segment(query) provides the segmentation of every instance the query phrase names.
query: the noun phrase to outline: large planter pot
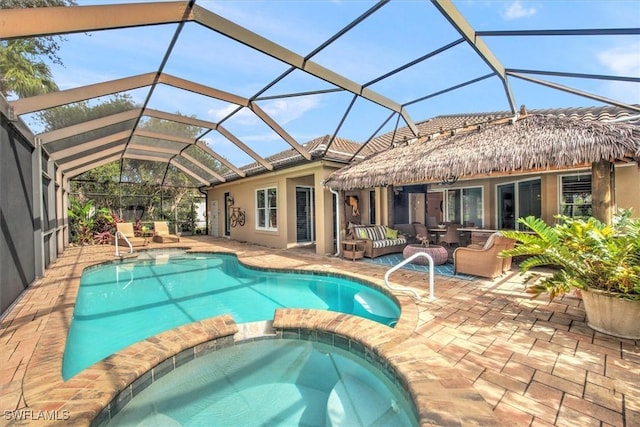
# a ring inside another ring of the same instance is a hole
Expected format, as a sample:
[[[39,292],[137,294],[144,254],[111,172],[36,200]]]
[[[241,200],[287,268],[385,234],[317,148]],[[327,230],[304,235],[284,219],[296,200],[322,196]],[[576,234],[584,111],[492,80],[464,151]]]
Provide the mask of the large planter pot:
[[[640,339],[640,301],[631,301],[622,299],[612,293],[593,289],[581,292],[587,318],[587,325],[596,331],[622,338],[633,339]]]

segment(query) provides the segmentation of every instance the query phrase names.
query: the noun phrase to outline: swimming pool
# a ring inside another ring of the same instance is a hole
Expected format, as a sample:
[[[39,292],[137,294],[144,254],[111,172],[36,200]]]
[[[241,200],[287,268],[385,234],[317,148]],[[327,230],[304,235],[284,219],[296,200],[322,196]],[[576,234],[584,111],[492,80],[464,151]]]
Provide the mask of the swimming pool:
[[[358,315],[388,325],[394,325],[401,312],[395,301],[380,291],[342,277],[310,273],[259,270],[242,265],[234,254],[187,253],[180,251],[148,252],[133,261],[108,263],[86,269],[82,276],[63,358],[62,376],[66,380],[93,364],[135,342],[187,323],[223,314],[231,314],[237,323],[241,323],[272,319],[276,308],[307,308],[322,309]]]
[[[181,426],[201,426],[208,425],[231,426],[297,425],[312,426],[414,426],[418,424],[412,409],[413,405],[401,390],[374,366],[346,351],[324,343],[286,339],[268,339],[231,346],[208,354],[179,367],[154,382],[134,397],[109,421],[108,426],[135,426],[146,425]]]

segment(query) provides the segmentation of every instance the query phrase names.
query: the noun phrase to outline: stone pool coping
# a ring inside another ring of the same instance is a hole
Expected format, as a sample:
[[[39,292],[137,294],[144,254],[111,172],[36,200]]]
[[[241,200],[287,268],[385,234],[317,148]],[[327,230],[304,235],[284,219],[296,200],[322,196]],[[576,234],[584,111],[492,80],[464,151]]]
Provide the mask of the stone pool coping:
[[[188,324],[137,343],[97,363],[65,382],[61,377],[63,355],[81,275],[84,268],[113,259],[112,247],[83,247],[69,250],[47,270],[46,276],[29,288],[12,309],[24,315],[18,320],[8,319],[17,328],[34,328],[31,342],[21,341],[19,345],[30,344],[31,354],[24,367],[22,385],[14,393],[20,395],[17,409],[53,413],[60,419],[49,420],[48,425],[89,425],[115,397],[151,369],[187,349],[199,346],[221,337],[228,337],[238,333],[238,327],[229,316],[222,316]],[[490,407],[461,375],[442,357],[412,337],[418,325],[419,309],[409,296],[396,295],[403,311],[394,329],[370,321],[338,313],[288,309],[277,312],[273,327],[282,331],[317,330],[329,331],[367,346],[389,362],[416,401],[423,425],[444,422],[458,424],[469,417],[496,422]],[[383,287],[382,272],[364,276],[333,267],[344,267],[344,260],[323,260],[324,265],[283,256],[274,262],[272,253],[263,247],[265,260],[259,260],[253,247],[245,252],[239,247],[235,252],[244,264],[259,267],[278,266],[288,270],[331,271],[372,283],[378,287]],[[209,244],[203,247],[192,247],[193,251],[212,252],[229,252],[228,248]],[[15,425],[29,425],[29,421],[14,421]],[[469,410],[469,405],[476,405],[477,409]],[[460,414],[455,408],[466,409]]]
[[[110,357],[112,363],[118,363],[122,356],[127,359],[128,372],[138,372],[142,369],[147,369],[142,375],[136,376],[119,391],[91,422],[92,427],[103,427],[135,396],[165,374],[193,360],[216,350],[258,339],[293,339],[322,342],[347,351],[369,362],[405,393],[405,397],[414,405],[414,415],[421,425],[499,425],[490,407],[461,374],[425,345],[410,338],[402,339],[392,329],[369,320],[340,313],[308,309],[277,309],[273,321],[266,322],[268,335],[255,334],[248,336],[242,334],[228,315],[205,320],[202,329],[215,328],[214,338],[191,347],[174,346],[176,335],[182,336],[193,332],[192,324],[183,326],[131,346],[127,350]],[[161,354],[172,354],[167,358],[148,357],[149,344],[167,350]],[[195,332],[201,332],[201,328],[196,328]],[[137,362],[130,361],[132,356]]]
[[[515,269],[494,281],[435,275],[436,300],[428,300],[428,278],[423,272],[402,269],[392,274],[393,283],[416,289],[424,297],[417,305],[406,299],[412,311],[404,310],[400,324],[396,329],[404,338],[423,343],[455,367],[492,408],[495,415],[510,426],[555,425],[600,425],[623,426],[640,425],[640,388],[635,380],[640,374],[640,341],[620,339],[595,332],[588,327],[581,299],[572,294],[553,299],[531,299],[522,283],[522,278]],[[85,390],[77,389],[75,394],[65,388],[36,381],[25,384],[25,375],[32,365],[44,363],[48,351],[51,369],[42,372],[55,372],[55,354],[39,342],[43,335],[54,335],[53,345],[59,345],[62,355],[75,301],[76,287],[84,267],[113,259],[114,246],[67,247],[46,270],[45,276],[26,288],[20,298],[0,317],[0,401],[3,412],[0,425],[68,425],[69,421],[17,420],[18,415],[45,409],[57,412],[66,401],[75,400],[74,406],[80,409]],[[193,249],[236,253],[244,263],[258,266],[340,272],[383,285],[383,277],[389,266],[340,259],[332,254],[318,255],[309,247],[278,249],[209,236],[182,236],[179,246],[188,246]],[[31,400],[31,385],[49,389],[47,403]],[[265,328],[258,325],[239,324],[238,329],[257,329],[257,333],[265,333]],[[441,384],[456,393],[456,385],[441,377]],[[113,394],[111,384],[104,380],[105,389],[100,392]],[[151,243],[150,248],[167,248],[173,245]],[[470,400],[459,397],[463,405]]]

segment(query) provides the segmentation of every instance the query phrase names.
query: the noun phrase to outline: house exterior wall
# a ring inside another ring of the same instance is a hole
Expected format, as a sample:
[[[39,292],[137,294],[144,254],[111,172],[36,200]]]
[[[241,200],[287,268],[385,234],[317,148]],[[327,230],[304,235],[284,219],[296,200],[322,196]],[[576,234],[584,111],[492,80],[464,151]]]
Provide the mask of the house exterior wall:
[[[560,176],[578,173],[591,173],[591,168],[583,168],[534,174],[512,175],[493,178],[483,178],[460,181],[452,185],[441,186],[437,184],[430,184],[430,191],[440,191],[444,189],[457,189],[469,187],[482,187],[484,196],[483,217],[484,221],[483,228],[490,229],[496,229],[498,224],[497,211],[497,185],[518,182],[533,179],[541,179],[541,219],[550,224],[556,222],[555,215],[559,214],[560,204]],[[634,164],[615,166],[615,200],[617,208],[632,209],[633,217],[640,217],[640,168]]]
[[[224,236],[224,194],[228,191],[233,197],[236,205],[246,212],[246,225],[230,228],[230,238],[276,248],[288,248],[296,245],[296,186],[302,186],[314,188],[314,218],[316,254],[332,254],[336,252],[333,220],[335,207],[334,195],[323,186],[323,180],[342,165],[319,161],[312,163],[219,185],[208,191],[208,200],[218,200],[218,235]],[[548,223],[554,223],[559,207],[559,176],[576,173],[590,173],[590,168],[579,169],[535,174],[515,175],[460,181],[453,185],[445,186],[431,185],[431,191],[447,188],[482,187],[484,196],[483,217],[483,228],[492,229],[497,228],[497,185],[533,179],[541,179],[541,199],[542,219]],[[616,200],[618,208],[632,208],[635,216],[640,216],[640,169],[635,165],[616,167]],[[256,190],[272,187],[277,188],[278,218],[278,226],[276,231],[257,230],[256,225]],[[393,191],[387,188],[375,188],[375,223],[389,225],[390,202],[393,198]],[[368,190],[348,192],[359,196],[360,223],[370,223]],[[351,209],[343,200],[339,200],[340,209]]]
[[[616,191],[615,196],[617,208],[631,208],[634,217],[640,217],[640,166],[633,164],[631,165],[616,167],[615,172],[615,181]]]
[[[238,225],[230,230],[229,238],[275,248],[286,248],[296,245],[296,186],[314,187],[314,218],[316,253],[321,254],[334,253],[335,249],[333,230],[333,212],[335,208],[332,193],[322,185],[323,180],[342,165],[328,162],[318,161],[315,162],[218,185],[208,191],[208,201],[218,200],[218,235],[223,237],[225,228],[224,220],[225,214],[224,209],[228,209],[224,202],[224,194],[228,192],[234,199],[234,205],[244,210],[246,215],[246,222],[244,226]],[[256,191],[267,188],[277,188],[277,230],[257,230],[256,215]]]

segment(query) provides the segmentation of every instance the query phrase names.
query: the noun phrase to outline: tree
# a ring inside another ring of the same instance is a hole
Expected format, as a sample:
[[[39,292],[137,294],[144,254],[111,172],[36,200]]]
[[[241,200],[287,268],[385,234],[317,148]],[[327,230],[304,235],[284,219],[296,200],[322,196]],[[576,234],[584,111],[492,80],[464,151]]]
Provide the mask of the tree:
[[[60,48],[59,42],[65,39],[59,36],[46,36],[44,37],[0,41],[0,92],[6,97],[13,95],[21,98],[59,90],[53,79],[49,66],[42,59],[43,55],[54,63],[62,65],[62,60],[57,54]],[[0,9],[34,8],[38,7],[71,6],[76,5],[75,0],[0,0]]]
[[[144,215],[145,219],[161,219],[189,221],[193,203],[202,198],[191,178],[174,166],[162,161],[153,161],[133,159],[112,162],[92,169],[71,180],[71,193],[83,203],[89,200],[94,200],[97,206],[106,207],[127,221],[140,219]],[[137,107],[129,94],[116,94],[103,101],[84,101],[45,110],[37,114],[46,132],[58,129],[132,109]],[[199,127],[151,117],[143,120],[139,123],[140,128],[162,134],[178,136],[195,140],[202,131]],[[107,133],[111,133],[131,129],[131,122],[124,122],[70,137],[56,143],[68,147],[103,137]],[[226,167],[203,151],[195,146],[188,146],[185,151],[207,167],[221,174],[226,171]],[[167,145],[167,141],[161,138],[152,138],[137,136],[138,141],[150,147]],[[135,213],[135,217],[126,217],[126,211]]]

